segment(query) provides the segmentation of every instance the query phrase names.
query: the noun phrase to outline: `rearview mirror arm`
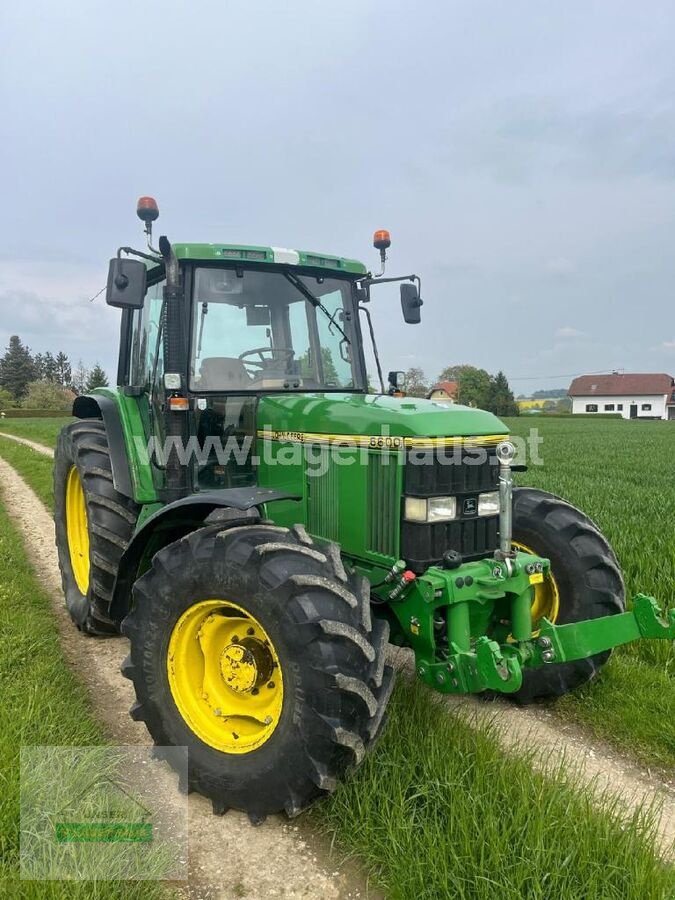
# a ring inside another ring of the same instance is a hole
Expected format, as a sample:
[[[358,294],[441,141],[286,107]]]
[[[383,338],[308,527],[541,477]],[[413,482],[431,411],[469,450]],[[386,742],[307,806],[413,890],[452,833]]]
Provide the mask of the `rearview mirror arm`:
[[[130,247],[119,247],[117,253],[117,258],[121,258],[121,254],[125,253],[128,255],[134,255],[159,264],[162,260],[161,256],[151,255]]]
[[[409,281],[417,283],[418,292],[421,296],[421,282],[420,277],[414,274],[405,276],[380,278],[375,278],[369,273],[365,278],[361,280],[361,283],[367,286],[396,282]]]

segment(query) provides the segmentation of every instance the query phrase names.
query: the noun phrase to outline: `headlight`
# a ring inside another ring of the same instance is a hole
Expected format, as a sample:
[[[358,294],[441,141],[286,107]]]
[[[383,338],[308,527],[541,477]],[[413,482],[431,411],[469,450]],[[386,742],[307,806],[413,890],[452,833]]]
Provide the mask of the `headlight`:
[[[499,514],[500,510],[499,492],[487,492],[479,495],[478,502],[478,516],[490,516]]]
[[[431,498],[428,502],[428,521],[448,521],[456,518],[456,497],[441,497],[439,498]]]
[[[427,500],[422,498],[405,497],[405,507],[404,516],[407,521],[416,522],[427,522]]]
[[[405,497],[404,517],[408,521],[421,523],[449,521],[456,518],[456,497],[421,498],[411,497]]]

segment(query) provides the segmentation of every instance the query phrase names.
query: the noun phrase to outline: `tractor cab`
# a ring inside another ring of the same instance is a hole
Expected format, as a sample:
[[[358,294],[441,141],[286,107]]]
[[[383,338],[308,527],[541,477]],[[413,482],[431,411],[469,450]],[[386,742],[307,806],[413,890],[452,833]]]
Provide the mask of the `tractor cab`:
[[[111,262],[106,302],[123,310],[117,383],[126,394],[137,398],[145,434],[150,444],[153,482],[160,496],[171,500],[196,490],[227,488],[256,483],[253,449],[259,398],[272,394],[366,394],[368,389],[360,317],[364,313],[375,344],[366,304],[375,281],[406,281],[400,296],[405,317],[419,322],[419,279],[415,276],[383,279],[389,233],[376,231],[373,242],[381,257],[381,272],[373,277],[362,264],[352,259],[280,248],[225,244],[171,244],[162,237],[158,251],[152,247],[152,223],[159,215],[154,199],[141,197],[137,212],[146,225],[149,253],[122,247]],[[176,458],[173,467],[166,464],[172,453]]]

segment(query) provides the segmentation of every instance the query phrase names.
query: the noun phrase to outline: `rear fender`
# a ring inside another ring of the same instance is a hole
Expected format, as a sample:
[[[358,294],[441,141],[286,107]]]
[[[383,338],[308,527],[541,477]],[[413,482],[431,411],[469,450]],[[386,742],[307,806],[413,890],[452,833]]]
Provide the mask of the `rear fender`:
[[[126,443],[119,410],[115,401],[105,395],[84,395],[76,398],[73,405],[72,415],[80,419],[102,419],[104,424],[110,453],[114,487],[118,492],[131,499],[135,499]]]

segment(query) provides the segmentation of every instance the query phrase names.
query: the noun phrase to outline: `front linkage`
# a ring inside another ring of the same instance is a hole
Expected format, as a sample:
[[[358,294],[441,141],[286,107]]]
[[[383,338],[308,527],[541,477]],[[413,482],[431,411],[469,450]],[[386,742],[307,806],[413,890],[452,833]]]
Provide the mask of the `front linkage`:
[[[633,598],[632,609],[624,613],[570,624],[556,625],[543,618],[534,634],[531,614],[533,585],[550,576],[550,561],[525,553],[518,553],[513,559],[475,561],[449,571],[434,566],[412,583],[404,600],[390,604],[415,653],[417,675],[421,680],[443,693],[476,693],[488,690],[512,694],[522,687],[523,669],[583,659],[640,638],[675,640],[675,609],[665,618],[655,599],[644,594]],[[498,620],[491,635],[485,634],[474,640],[471,635],[489,628],[497,609]]]
[[[389,596],[391,608],[415,653],[417,675],[421,680],[443,693],[477,693],[487,690],[513,694],[521,689],[525,669],[585,659],[640,638],[675,640],[675,609],[665,617],[655,598],[640,594],[633,599],[631,610],[618,614],[558,625],[545,618],[534,624],[532,616],[534,586],[552,577],[550,560],[533,554],[514,551],[512,547],[512,461],[516,449],[508,441],[498,445],[500,504],[500,546],[493,558],[466,563],[450,569],[430,567],[425,574]]]

